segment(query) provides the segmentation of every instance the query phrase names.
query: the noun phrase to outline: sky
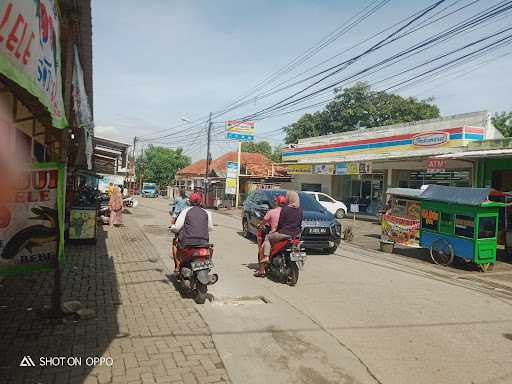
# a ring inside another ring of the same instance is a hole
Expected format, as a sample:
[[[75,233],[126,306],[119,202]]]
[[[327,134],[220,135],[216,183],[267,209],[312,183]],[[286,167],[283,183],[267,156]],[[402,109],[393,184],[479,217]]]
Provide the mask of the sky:
[[[379,2],[367,0],[295,0],[291,1],[205,0],[148,0],[144,2],[131,0],[92,0],[93,29],[94,113],[96,135],[132,143],[134,136],[139,137],[138,148],[151,144],[183,148],[195,160],[206,157],[205,117],[211,112],[219,112],[241,96],[248,95],[250,100],[243,107],[213,118],[212,150],[214,158],[229,150],[236,150],[236,143],[224,140],[223,121],[245,117],[291,95],[309,82],[303,83],[266,98],[255,96],[289,78],[302,79],[329,66],[355,56],[401,26],[376,35],[374,39],[343,53],[348,48],[430,5],[434,1],[406,0],[390,0],[368,17],[296,68],[255,93],[254,87],[334,31],[367,6]],[[495,111],[512,110],[512,78],[509,73],[512,63],[512,47],[505,46],[476,61],[457,68],[438,79],[423,81],[415,86],[397,90],[402,96],[433,97],[443,115],[483,110]],[[494,0],[448,0],[423,18],[448,7],[439,17],[462,6],[467,7],[392,44],[362,59],[311,89],[313,90],[361,70],[498,2]],[[398,82],[400,77],[385,81],[389,77],[437,55],[511,26],[512,16],[504,14],[486,25],[362,79],[368,81],[378,91]],[[312,108],[256,121],[256,140],[268,140],[274,145],[282,144],[281,128],[294,122],[304,113],[322,109],[321,105]],[[329,89],[324,96],[283,111],[287,112],[333,97]],[[302,75],[299,73],[337,54],[336,58]]]

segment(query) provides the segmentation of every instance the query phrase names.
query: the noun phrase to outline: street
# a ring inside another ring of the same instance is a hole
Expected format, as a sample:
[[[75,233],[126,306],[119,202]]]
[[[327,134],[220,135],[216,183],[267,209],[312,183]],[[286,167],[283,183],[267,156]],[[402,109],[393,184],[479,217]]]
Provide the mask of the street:
[[[232,381],[236,383],[277,383],[292,382],[317,383],[512,383],[510,348],[512,344],[512,296],[469,280],[456,279],[432,266],[419,268],[417,264],[367,251],[343,244],[335,255],[310,254],[296,287],[290,287],[265,279],[259,279],[252,276],[256,260],[256,244],[240,236],[240,222],[235,218],[213,212],[215,228],[211,239],[215,245],[215,269],[220,277],[219,282],[210,288],[213,300],[197,307],[210,328],[215,345]],[[140,205],[130,211],[164,260],[169,260],[169,244],[167,199],[139,199]]]

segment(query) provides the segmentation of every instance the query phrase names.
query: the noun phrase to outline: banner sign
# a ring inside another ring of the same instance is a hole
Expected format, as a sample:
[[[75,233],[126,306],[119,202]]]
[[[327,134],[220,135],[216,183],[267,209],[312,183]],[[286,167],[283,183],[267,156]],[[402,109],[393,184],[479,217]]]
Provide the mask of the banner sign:
[[[361,161],[363,162],[349,162],[351,163],[344,162],[336,163],[335,174],[338,175],[349,175],[372,174],[372,167],[371,162],[367,162]]]
[[[0,0],[0,72],[35,96],[48,110],[52,117],[52,126],[63,129],[67,126],[62,95],[60,36],[60,28],[57,5],[54,0],[18,0],[14,1]]]
[[[235,178],[226,178],[226,181],[225,194],[231,195],[235,195],[236,193],[236,189],[237,179]]]
[[[226,178],[230,178],[235,179],[238,177],[238,162],[227,161],[226,174]]]
[[[419,246],[420,224],[420,220],[416,219],[410,219],[387,214],[384,214],[382,220],[382,229],[381,240],[409,246]]]
[[[228,139],[236,140],[241,141],[254,141],[255,129],[255,121],[247,121],[231,120],[226,122],[227,136]]]
[[[334,173],[334,165],[332,164],[315,164],[313,167],[313,172],[314,174],[331,175]]]
[[[288,170],[288,174],[293,175],[300,175],[311,174],[312,172],[312,165],[310,164],[288,164],[287,166]]]
[[[84,149],[88,170],[92,170],[92,164],[93,146],[92,141],[94,134],[94,127],[92,119],[92,115],[84,82],[84,78],[77,47],[74,45],[74,68],[72,81],[73,87],[73,108],[78,121],[80,128],[82,128],[84,132]]]
[[[69,236],[70,240],[90,240],[96,238],[96,219],[97,213],[96,209],[72,208],[70,211]]]
[[[15,274],[28,273],[39,270],[51,270],[55,264],[57,256],[60,264],[64,262],[64,215],[65,175],[64,165],[59,163],[38,163],[33,166],[34,169],[21,172],[12,193],[2,197],[0,204],[0,274]]]
[[[427,164],[427,173],[436,173],[445,172],[445,171],[447,167],[448,160],[446,159],[435,159],[431,158],[433,159],[428,159]]]

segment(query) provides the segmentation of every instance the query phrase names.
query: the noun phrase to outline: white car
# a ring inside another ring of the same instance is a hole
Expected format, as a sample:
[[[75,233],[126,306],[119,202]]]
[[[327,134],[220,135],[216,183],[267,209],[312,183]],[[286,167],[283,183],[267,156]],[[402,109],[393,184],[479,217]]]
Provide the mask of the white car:
[[[323,206],[330,212],[336,216],[336,218],[340,219],[344,217],[347,213],[347,209],[346,205],[342,202],[338,201],[327,195],[323,193],[317,192],[311,192],[308,191],[304,192],[311,195]]]

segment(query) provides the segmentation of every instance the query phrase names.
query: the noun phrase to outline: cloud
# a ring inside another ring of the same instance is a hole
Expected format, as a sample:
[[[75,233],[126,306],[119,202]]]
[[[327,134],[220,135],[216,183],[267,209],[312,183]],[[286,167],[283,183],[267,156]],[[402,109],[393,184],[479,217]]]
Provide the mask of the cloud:
[[[119,139],[121,136],[119,129],[112,125],[96,125],[94,129],[95,133],[95,136],[98,136],[103,138],[114,139]]]

